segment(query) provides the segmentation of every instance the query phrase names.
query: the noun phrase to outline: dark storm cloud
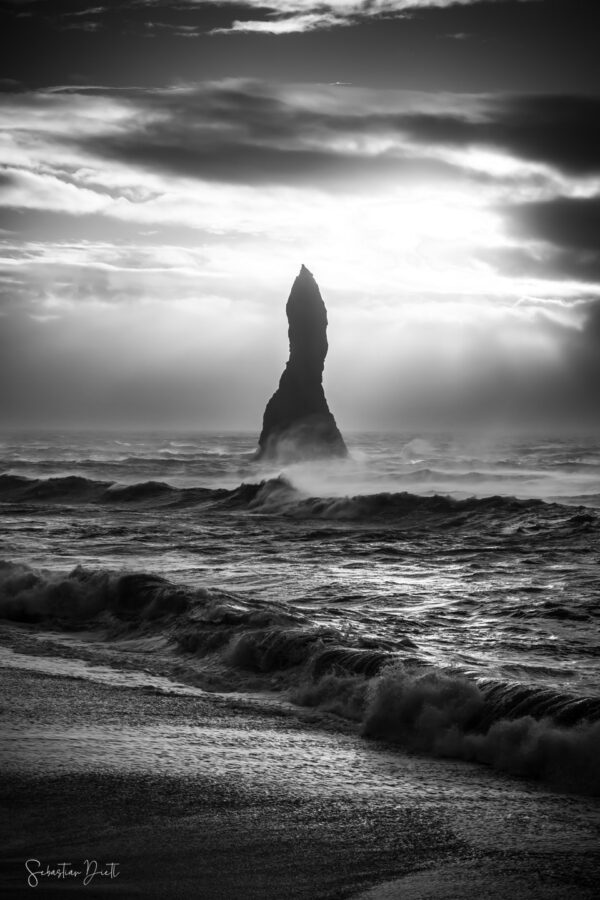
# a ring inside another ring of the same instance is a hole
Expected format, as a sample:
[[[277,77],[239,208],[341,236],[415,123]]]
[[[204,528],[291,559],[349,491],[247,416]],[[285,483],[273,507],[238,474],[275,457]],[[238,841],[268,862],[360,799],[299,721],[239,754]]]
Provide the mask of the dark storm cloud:
[[[123,161],[147,166],[152,169],[162,169],[175,174],[231,183],[264,185],[313,183],[317,186],[335,189],[340,183],[355,179],[402,177],[438,177],[452,172],[454,168],[441,162],[412,159],[401,160],[391,156],[366,157],[355,154],[305,149],[297,150],[238,142],[214,141],[202,146],[182,146],[178,141],[178,133],[171,131],[168,136],[155,135],[154,140],[140,142],[133,137],[123,140],[107,139],[94,147]]]
[[[504,248],[498,247],[477,253],[477,258],[509,277],[531,277],[544,280],[574,281],[600,285],[600,250],[576,250],[561,248],[555,245],[546,245],[542,247],[538,244],[531,246],[526,245],[536,236],[524,231],[527,239],[524,246]]]
[[[105,0],[101,3],[61,0],[15,4],[0,0],[0,76],[14,78],[33,88],[55,84],[166,85],[173,81],[249,77],[281,81],[348,82],[374,86],[464,92],[493,90],[582,92],[597,89],[600,77],[595,3],[585,0],[507,0],[429,5],[413,4],[389,19],[390,2],[278,3],[271,4],[188,2],[133,3]],[[281,26],[286,14],[293,27],[279,34],[262,30],[232,30],[234,22]],[[336,21],[346,27],[314,27],[319,19],[328,24],[333,6],[337,6]],[[342,11],[351,7],[362,10],[350,20]],[[450,39],[448,35],[469,35],[467,40]]]
[[[0,92],[6,92],[13,93],[23,89],[23,85],[18,80],[9,78],[0,78]]]
[[[215,29],[216,32],[282,35],[311,32],[353,26],[380,20],[395,20],[407,18],[424,11],[452,9],[458,7],[488,5],[507,2],[504,0],[244,0],[236,5],[245,7],[244,15],[235,19],[226,27]],[[225,8],[230,5],[228,0],[216,0]],[[540,2],[540,0],[516,0],[517,3]],[[190,0],[190,6],[194,6],[194,0]]]
[[[592,283],[600,283],[600,197],[576,198],[557,197],[551,200],[512,204],[502,208],[509,233],[522,242],[518,247],[496,248],[488,253],[488,260],[507,274],[514,276],[525,275],[541,278],[549,278]]]
[[[513,96],[497,99],[489,98],[476,118],[460,115],[442,115],[420,114],[404,117],[398,124],[415,139],[423,143],[433,142],[451,146],[481,146],[499,148],[526,160],[549,164],[565,171],[580,174],[600,173],[600,96]]]
[[[118,95],[132,104],[131,128],[91,139],[88,147],[106,156],[188,176],[238,183],[299,183],[312,179],[331,183],[363,177],[459,176],[462,164],[446,152],[477,147],[496,150],[525,161],[549,166],[570,176],[591,175],[600,172],[600,97],[447,95],[436,100],[434,109],[417,95],[399,96],[396,105],[388,96],[385,107],[372,112],[371,98],[342,88],[338,107],[332,99],[331,89],[297,98],[293,88],[274,88],[254,81],[205,85],[181,90],[122,92]],[[383,138],[387,142],[384,148],[372,142]],[[484,173],[471,173],[473,178],[484,178]]]
[[[562,248],[600,253],[600,198],[567,198],[561,197],[549,201],[525,203],[514,205],[508,209],[515,231],[519,234],[541,239]]]
[[[35,16],[63,29],[77,28],[85,31],[94,30],[118,14],[122,23],[131,22],[143,22],[153,27],[165,26],[182,36],[206,33],[261,32],[271,34],[282,34],[348,26],[371,20],[399,18],[423,9],[438,9],[504,2],[504,0],[175,0],[105,0],[101,5],[84,0],[56,0],[51,5],[43,0],[4,0],[0,5],[0,12],[20,18]],[[215,21],[215,13],[225,18]],[[518,2],[535,2],[535,0],[518,0]]]
[[[335,188],[341,182],[361,184],[362,179],[397,176],[401,178],[426,177],[434,179],[459,175],[459,170],[446,161],[391,148],[389,152],[370,151],[363,143],[371,136],[394,132],[397,116],[362,113],[346,113],[323,109],[318,94],[300,103],[286,96],[287,91],[252,82],[206,85],[188,89],[159,91],[120,91],[117,98],[131,104],[132,126],[114,133],[85,139],[86,149],[121,161],[175,174],[231,183],[254,184],[299,184],[314,180],[319,186]],[[340,139],[351,142],[354,146],[340,146]]]
[[[113,9],[119,8],[114,2],[106,2],[101,5],[83,0],[55,0],[51,3],[46,0],[3,0],[0,4],[0,14],[19,19],[33,18],[50,23],[58,27],[67,28],[75,27],[84,30],[89,30],[91,23],[95,23]],[[123,6],[129,5],[125,2]]]

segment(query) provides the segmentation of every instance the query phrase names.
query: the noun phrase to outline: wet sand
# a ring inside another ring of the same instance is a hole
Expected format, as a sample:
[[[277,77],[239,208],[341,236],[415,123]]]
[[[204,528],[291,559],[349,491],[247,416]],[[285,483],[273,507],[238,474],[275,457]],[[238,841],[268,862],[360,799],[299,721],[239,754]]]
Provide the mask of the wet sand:
[[[30,896],[25,861],[39,859],[42,867],[65,861],[84,871],[84,860],[96,860],[107,873],[107,863],[118,862],[118,876],[98,875],[84,888],[81,878],[40,877],[34,896],[76,894],[103,897],[254,898],[258,899],[363,897],[384,900],[495,898],[593,898],[600,874],[600,812],[597,801],[558,793],[466,763],[409,756],[321,720],[221,695],[166,695],[161,687],[131,689],[85,679],[0,668],[2,698],[2,883],[9,897]]]

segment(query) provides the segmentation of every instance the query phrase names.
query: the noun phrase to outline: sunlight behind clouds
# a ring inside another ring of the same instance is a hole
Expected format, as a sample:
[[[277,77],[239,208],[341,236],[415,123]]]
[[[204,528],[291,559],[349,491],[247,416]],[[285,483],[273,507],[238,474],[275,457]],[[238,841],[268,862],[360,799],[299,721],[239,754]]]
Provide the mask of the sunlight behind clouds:
[[[287,355],[284,300],[301,262],[313,269],[326,300],[331,326],[328,391],[351,426],[400,418],[418,410],[434,418],[487,403],[523,413],[536,407],[535,385],[561,380],[574,357],[593,358],[593,304],[600,295],[600,265],[580,222],[595,221],[599,175],[585,157],[581,174],[572,171],[581,162],[562,137],[533,159],[528,105],[521,98],[490,102],[485,97],[344,89],[338,103],[332,86],[292,85],[282,87],[234,80],[153,90],[71,89],[0,96],[3,128],[0,199],[11,223],[0,237],[0,310],[28,374],[21,378],[41,399],[44,370],[57,381],[69,358],[103,410],[109,411],[120,383],[123,397],[144,394],[139,415],[159,418],[171,390],[170,409],[182,424],[193,420],[200,406],[217,416],[218,404],[207,402],[215,382],[241,399],[228,408],[232,422],[253,421]],[[105,358],[111,357],[110,391],[98,383]],[[231,386],[232,347],[245,388]],[[378,408],[371,402],[383,378],[386,387]]]

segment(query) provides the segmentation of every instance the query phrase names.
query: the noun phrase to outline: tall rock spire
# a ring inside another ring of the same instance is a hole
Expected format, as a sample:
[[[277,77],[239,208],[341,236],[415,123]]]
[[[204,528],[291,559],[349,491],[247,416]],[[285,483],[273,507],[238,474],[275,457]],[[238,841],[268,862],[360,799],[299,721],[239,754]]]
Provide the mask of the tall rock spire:
[[[303,265],[294,283],[286,306],[289,330],[290,355],[277,390],[266,405],[257,458],[279,458],[288,460],[347,456],[347,449],[326,400],[322,383],[324,364],[328,348],[327,335],[327,312],[317,284],[309,270]]]

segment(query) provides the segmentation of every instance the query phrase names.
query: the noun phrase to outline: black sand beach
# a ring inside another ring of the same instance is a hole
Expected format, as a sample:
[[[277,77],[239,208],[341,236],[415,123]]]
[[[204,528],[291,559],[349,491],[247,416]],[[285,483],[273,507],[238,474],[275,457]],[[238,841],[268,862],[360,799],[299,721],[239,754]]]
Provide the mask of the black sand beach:
[[[84,887],[82,877],[40,877],[35,895],[63,896],[83,892],[83,896],[249,898],[418,898],[593,898],[600,873],[600,810],[593,799],[562,794],[467,763],[405,755],[396,748],[362,739],[351,728],[299,710],[271,709],[257,698],[204,694],[180,696],[161,687],[131,689],[97,681],[91,664],[88,678],[47,675],[43,644],[19,627],[10,638],[40,671],[25,670],[26,656],[3,651],[10,668],[2,668],[3,709],[2,714],[3,880],[8,897],[30,895],[26,860],[40,860],[40,869],[66,861],[85,873],[84,860],[93,860],[103,872]],[[64,657],[65,672],[78,661]]]

